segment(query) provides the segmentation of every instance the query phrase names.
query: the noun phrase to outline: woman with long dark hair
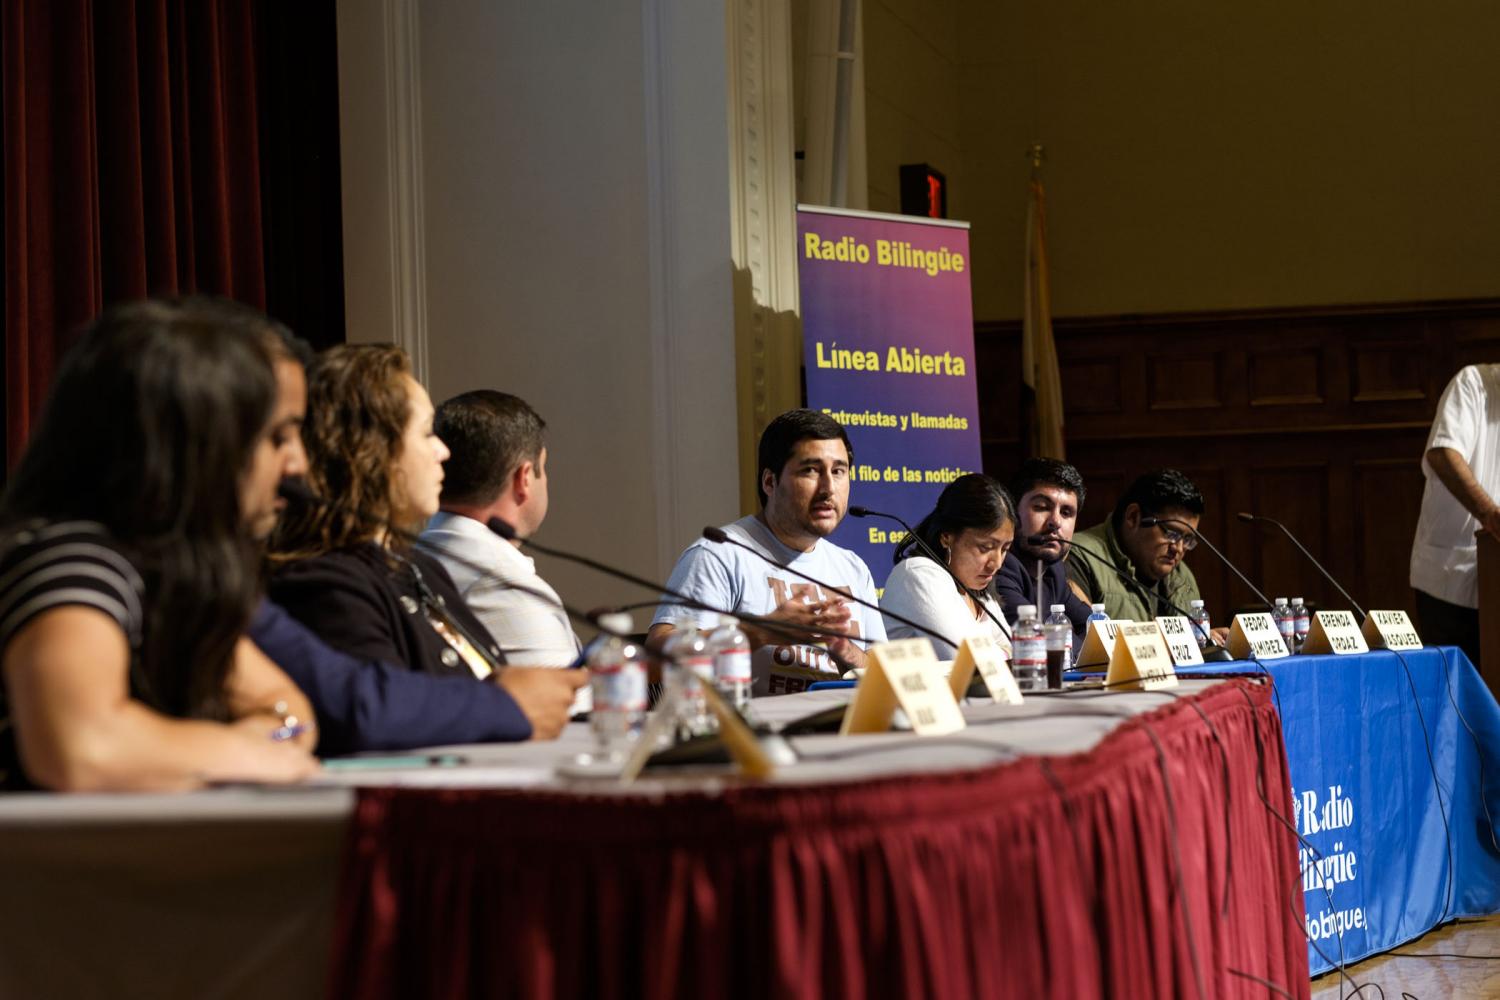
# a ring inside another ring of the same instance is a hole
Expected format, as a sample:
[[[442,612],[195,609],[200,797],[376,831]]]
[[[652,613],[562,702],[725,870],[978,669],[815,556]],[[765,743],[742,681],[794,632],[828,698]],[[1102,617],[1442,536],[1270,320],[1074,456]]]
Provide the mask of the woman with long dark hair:
[[[259,560],[249,525],[273,510],[288,451],[271,424],[277,389],[270,358],[248,310],[224,302],[140,302],[111,309],[97,320],[64,360],[34,435],[0,502],[0,765],[5,785],[90,790],[181,789],[224,780],[294,781],[315,769],[311,710],[301,692],[243,636],[259,593]]]
[[[913,538],[904,539],[894,551],[895,567],[887,580],[880,603],[883,608],[928,626],[934,631],[957,642],[976,631],[1006,638],[995,621],[1002,613],[991,586],[1013,541],[1016,521],[1015,507],[1001,483],[988,476],[976,473],[960,476],[942,491],[933,510],[915,526],[914,533],[942,558],[953,574],[924,553]],[[921,633],[887,616],[886,629],[892,639],[918,637]],[[939,659],[953,659],[956,647],[929,636]]]
[[[583,672],[505,667],[502,650],[466,605],[441,563],[412,546],[417,531],[438,508],[447,449],[433,431],[433,407],[425,390],[412,376],[408,356],[394,345],[345,345],[324,353],[309,372],[307,417],[303,433],[309,461],[309,488],[317,500],[286,516],[272,539],[270,597],[330,645],[351,655],[436,674],[498,681],[521,705],[532,723],[532,736],[554,737],[565,722],[570,693],[584,682]]]

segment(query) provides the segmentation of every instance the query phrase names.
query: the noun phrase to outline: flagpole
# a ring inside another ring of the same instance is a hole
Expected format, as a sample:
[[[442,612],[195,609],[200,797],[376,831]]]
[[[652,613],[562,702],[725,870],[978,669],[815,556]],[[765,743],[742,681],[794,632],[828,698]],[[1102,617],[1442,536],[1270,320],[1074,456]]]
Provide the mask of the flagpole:
[[[1063,459],[1065,448],[1061,391],[1055,342],[1051,326],[1050,295],[1045,227],[1045,196],[1040,174],[1046,155],[1041,141],[1035,141],[1027,148],[1032,170],[1028,194],[1025,287],[1022,336],[1023,429],[1025,433],[1025,447],[1030,455]]]
[[[1026,154],[1030,161],[1030,173],[1027,198],[1025,249],[1025,281],[1023,287],[1023,311],[1020,346],[1022,391],[1018,395],[1020,445],[1023,459],[1040,455],[1040,425],[1038,421],[1035,366],[1036,360],[1031,351],[1032,339],[1030,327],[1033,321],[1035,283],[1033,248],[1036,226],[1035,188],[1045,157],[1045,148],[1041,140],[1035,140],[1028,146]]]

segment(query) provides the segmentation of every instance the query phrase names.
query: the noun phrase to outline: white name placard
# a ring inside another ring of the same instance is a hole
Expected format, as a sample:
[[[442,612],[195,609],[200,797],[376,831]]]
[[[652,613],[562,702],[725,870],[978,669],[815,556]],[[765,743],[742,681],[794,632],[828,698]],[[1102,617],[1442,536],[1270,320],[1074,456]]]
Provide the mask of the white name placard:
[[[1272,616],[1265,612],[1235,615],[1230,635],[1229,648],[1231,655],[1236,659],[1276,659],[1291,655]]]
[[[1076,661],[1075,669],[1083,671],[1107,668],[1112,655],[1118,630],[1122,625],[1131,623],[1124,620],[1105,620],[1103,621],[1089,621],[1083,644]]]
[[[1176,686],[1178,682],[1172,658],[1160,629],[1155,622],[1122,624],[1117,631],[1114,650],[1110,660],[1105,686],[1109,689],[1152,690]]]
[[[1372,649],[1413,650],[1423,648],[1423,644],[1407,613],[1399,610],[1371,610],[1363,626],[1363,634]]]
[[[841,725],[840,735],[888,731],[895,707],[901,707],[911,723],[913,731],[920,736],[941,735],[961,730],[967,725],[949,684],[938,679],[939,668],[930,642],[922,638],[888,642],[870,647],[866,652],[867,667]]]
[[[1008,653],[991,634],[977,634],[962,640],[949,677],[950,687],[955,699],[962,699],[968,691],[972,676],[977,671],[992,699],[998,703],[1018,705],[1023,703],[1023,696],[1008,666]]]
[[[1204,663],[1195,630],[1186,616],[1161,616],[1156,619],[1156,623],[1162,635],[1175,666],[1179,668],[1186,666],[1200,665]]]
[[[1325,654],[1348,655],[1368,652],[1369,648],[1353,613],[1349,611],[1319,611],[1314,614],[1309,633],[1300,652],[1308,654]]]

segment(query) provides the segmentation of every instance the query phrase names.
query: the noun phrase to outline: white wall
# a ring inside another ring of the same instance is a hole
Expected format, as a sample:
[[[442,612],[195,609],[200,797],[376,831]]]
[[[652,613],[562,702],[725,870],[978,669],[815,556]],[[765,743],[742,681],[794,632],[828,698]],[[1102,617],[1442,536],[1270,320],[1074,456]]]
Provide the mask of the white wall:
[[[483,0],[340,2],[341,101],[349,339],[405,342],[425,353],[425,378],[435,401],[478,386],[502,389],[528,398],[548,423],[552,508],[538,540],[595,556],[647,576],[664,577],[678,553],[702,528],[737,516],[736,414],[729,230],[723,5],[647,0],[605,4],[575,0],[504,4]],[[647,595],[541,556],[538,566],[569,602],[586,607]],[[382,294],[404,269],[420,293],[420,316],[402,315],[401,297]],[[401,199],[402,135],[414,142],[418,197],[408,204]],[[413,95],[414,124],[399,120],[403,94]]]

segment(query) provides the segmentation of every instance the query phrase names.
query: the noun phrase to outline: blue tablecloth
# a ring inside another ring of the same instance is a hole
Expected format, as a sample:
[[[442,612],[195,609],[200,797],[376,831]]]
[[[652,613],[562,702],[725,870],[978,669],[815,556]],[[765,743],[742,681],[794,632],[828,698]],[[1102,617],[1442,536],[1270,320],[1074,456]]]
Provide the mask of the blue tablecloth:
[[[1309,845],[1300,852],[1313,974],[1405,943],[1448,919],[1500,912],[1500,837],[1490,817],[1500,818],[1500,708],[1471,663],[1456,647],[1431,647],[1401,655],[1384,651],[1355,656],[1299,656],[1265,663],[1278,692],[1295,802],[1293,819]],[[1241,662],[1184,670],[1193,676],[1261,672],[1257,664]]]

